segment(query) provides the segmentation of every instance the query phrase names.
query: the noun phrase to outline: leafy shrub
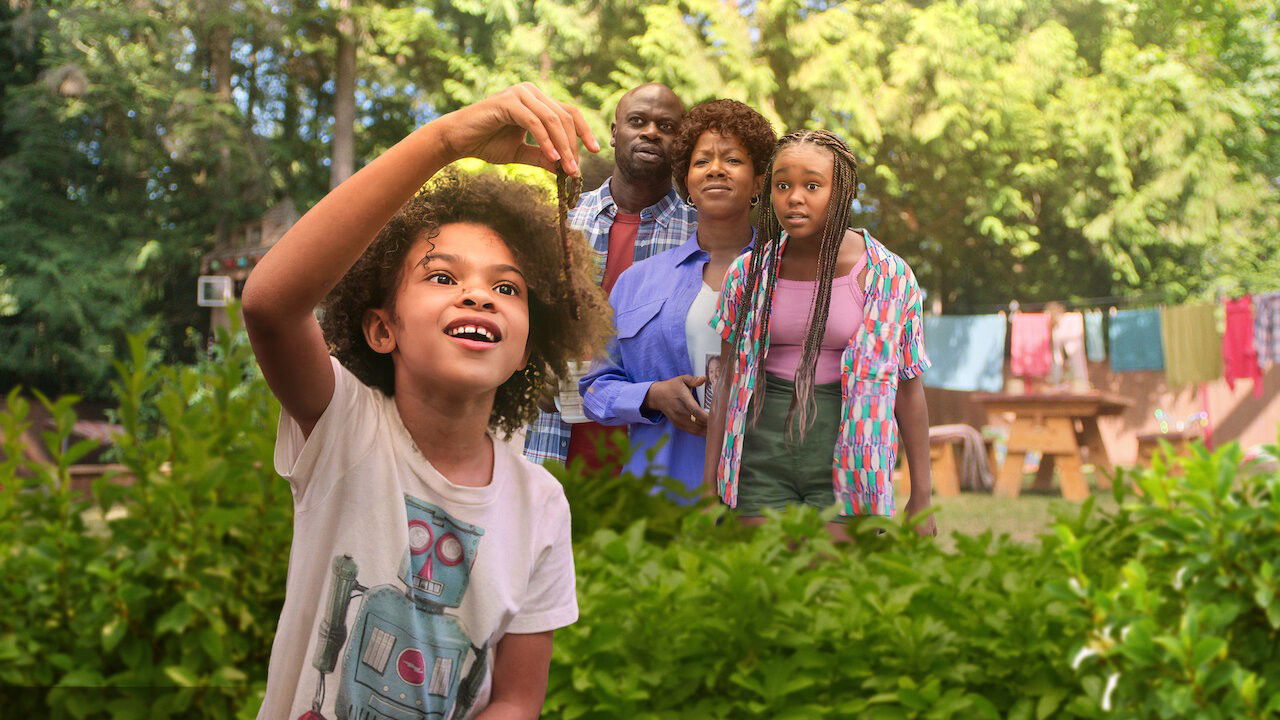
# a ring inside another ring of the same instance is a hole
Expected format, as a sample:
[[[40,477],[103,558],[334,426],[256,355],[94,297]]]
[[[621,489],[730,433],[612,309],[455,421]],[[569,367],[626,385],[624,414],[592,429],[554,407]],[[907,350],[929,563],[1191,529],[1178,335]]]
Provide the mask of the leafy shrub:
[[[603,529],[621,531],[632,525],[638,518],[645,518],[645,537],[653,542],[666,543],[678,534],[684,517],[690,512],[691,506],[679,503],[692,503],[698,496],[679,481],[649,473],[639,477],[620,468],[625,467],[633,452],[624,430],[618,428],[607,441],[597,437],[597,454],[601,461],[599,469],[588,469],[581,458],[576,458],[566,467],[555,462],[546,466],[561,484],[571,507],[572,537],[579,543]],[[691,507],[705,507],[711,503],[709,498],[703,498]],[[648,451],[651,459],[658,452],[656,447]]]
[[[957,536],[953,552],[894,523],[873,519],[853,523],[854,544],[833,544],[818,513],[797,508],[754,530],[723,519],[723,512],[676,505],[662,495],[679,487],[666,479],[556,468],[573,508],[582,621],[557,633],[545,716],[560,718],[1085,718],[1274,718],[1280,715],[1280,590],[1280,473],[1242,465],[1238,447],[1175,461],[1163,457],[1149,470],[1120,474],[1115,511],[1100,512],[1089,501],[1034,545],[1001,538]],[[56,463],[46,467],[25,462],[18,446],[29,408],[14,391],[0,422],[0,711],[5,717],[248,718],[257,714],[283,591],[291,533],[291,497],[270,464],[278,408],[257,372],[242,333],[220,335],[212,358],[193,367],[157,366],[148,355],[146,335],[133,338],[113,389],[119,401],[118,459],[136,481],[131,485],[100,480],[86,499],[71,490],[69,468],[91,448],[68,444],[74,399],[45,400],[56,426],[41,436]],[[1142,488],[1141,496],[1124,497],[1128,483]]]
[[[1090,717],[1098,714],[1098,702],[1081,691],[1069,666],[1071,638],[1082,636],[1086,621],[1068,598],[1047,588],[1059,576],[1048,544],[1039,549],[989,537],[960,538],[954,555],[909,530],[880,520],[860,522],[854,545],[834,546],[815,512],[796,508],[753,532],[733,522],[715,528],[713,516],[690,516],[680,537],[666,547],[644,542],[642,522],[621,533],[601,531],[577,551],[582,622],[558,633],[547,714],[565,718],[997,718]]]
[[[1134,484],[1144,493],[1082,528],[1058,527],[1063,542],[1059,553],[1083,608],[1092,621],[1088,640],[1076,659],[1090,687],[1104,686],[1106,705],[1122,716],[1149,718],[1265,718],[1280,715],[1280,472],[1242,464],[1241,449],[1233,444],[1212,453],[1197,445],[1191,458],[1159,457],[1150,469],[1122,472],[1118,489]],[[1086,559],[1091,555],[1105,557],[1105,564]],[[1280,447],[1271,446],[1270,455],[1275,458]]]
[[[91,498],[78,497],[70,488],[68,467],[89,448],[83,444],[62,450],[74,420],[71,397],[47,403],[57,426],[42,437],[57,466],[24,463],[17,439],[26,424],[27,407],[14,390],[0,422],[7,460],[0,470],[0,682],[13,697],[4,714],[9,717],[72,717],[159,718],[174,716],[253,717],[264,687],[266,663],[283,595],[292,524],[288,486],[272,472],[273,431],[277,410],[257,371],[243,334],[222,334],[213,359],[192,367],[151,366],[144,335],[130,339],[130,357],[118,366],[119,379],[114,385],[125,435],[118,440],[118,458],[136,482],[123,486],[106,478],[96,481]]]

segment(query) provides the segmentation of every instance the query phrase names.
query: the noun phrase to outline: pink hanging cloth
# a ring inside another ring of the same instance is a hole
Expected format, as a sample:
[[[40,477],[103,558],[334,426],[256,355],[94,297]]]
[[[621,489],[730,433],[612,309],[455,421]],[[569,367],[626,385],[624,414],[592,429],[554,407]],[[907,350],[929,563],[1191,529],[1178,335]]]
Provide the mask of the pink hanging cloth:
[[[1235,381],[1239,379],[1252,379],[1252,395],[1259,398],[1262,393],[1262,375],[1254,342],[1254,316],[1252,298],[1247,295],[1237,299],[1229,299],[1225,301],[1226,321],[1222,344],[1224,364],[1224,375],[1229,387],[1233,389]]]
[[[1051,332],[1052,319],[1049,313],[1019,313],[1011,315],[1011,364],[1010,369],[1013,376],[1027,378],[1042,378],[1049,374],[1052,364],[1052,355]]]

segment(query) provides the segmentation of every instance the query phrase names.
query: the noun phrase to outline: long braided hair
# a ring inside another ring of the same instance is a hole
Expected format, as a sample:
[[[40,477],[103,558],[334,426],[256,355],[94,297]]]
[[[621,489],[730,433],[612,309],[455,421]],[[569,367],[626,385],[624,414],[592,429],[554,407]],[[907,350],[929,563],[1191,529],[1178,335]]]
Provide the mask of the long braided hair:
[[[813,420],[816,409],[814,383],[817,361],[826,329],[832,286],[841,244],[850,219],[853,200],[857,197],[858,177],[856,160],[846,143],[837,135],[825,130],[805,130],[791,133],[779,139],[765,177],[765,191],[759,245],[750,256],[744,292],[739,298],[732,338],[735,344],[747,332],[746,319],[758,292],[764,293],[763,313],[759,320],[761,341],[768,337],[773,295],[781,260],[778,250],[782,228],[772,204],[773,172],[778,155],[786,148],[807,143],[829,150],[834,156],[832,187],[820,240],[817,262],[816,288],[809,315],[810,319],[795,382],[795,389],[786,419],[787,436],[790,441],[802,441]],[[765,364],[762,360],[757,366],[756,389],[750,423],[754,427],[764,403],[762,395],[765,382]],[[768,268],[759,259],[765,255],[773,256]]]

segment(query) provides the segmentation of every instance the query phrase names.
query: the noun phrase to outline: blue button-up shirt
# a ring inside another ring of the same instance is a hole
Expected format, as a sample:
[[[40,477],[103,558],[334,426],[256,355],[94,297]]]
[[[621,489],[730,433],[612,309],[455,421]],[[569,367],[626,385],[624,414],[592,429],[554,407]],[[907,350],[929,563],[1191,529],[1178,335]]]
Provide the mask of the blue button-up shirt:
[[[635,243],[633,261],[638,262],[669,249],[680,246],[696,228],[696,210],[682,201],[673,189],[657,203],[640,211],[641,222]],[[582,195],[577,205],[568,214],[569,225],[582,232],[593,249],[597,267],[597,284],[603,276],[608,249],[609,233],[617,213],[617,207],[612,198],[609,178],[597,189]],[[530,427],[526,436],[525,456],[534,462],[565,461],[570,437],[570,426],[562,421],[558,413],[542,413]]]
[[[683,245],[638,263],[622,273],[610,295],[618,335],[608,345],[607,356],[594,362],[589,373],[580,382],[584,411],[589,418],[604,425],[629,425],[630,446],[634,452],[625,469],[640,477],[647,471],[679,480],[692,490],[702,485],[705,438],[677,429],[663,413],[641,408],[651,384],[682,375],[697,375],[690,363],[686,332],[686,316],[703,283],[703,270],[710,256],[700,248],[695,231]],[[668,439],[650,460],[649,451],[664,437]]]

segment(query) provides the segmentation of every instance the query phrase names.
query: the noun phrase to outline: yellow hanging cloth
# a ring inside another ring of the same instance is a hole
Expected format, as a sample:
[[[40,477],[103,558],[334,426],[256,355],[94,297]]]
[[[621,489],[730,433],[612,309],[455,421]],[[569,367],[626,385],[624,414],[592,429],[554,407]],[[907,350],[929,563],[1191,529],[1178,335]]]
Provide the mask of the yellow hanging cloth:
[[[1161,309],[1161,333],[1165,356],[1165,369],[1168,386],[1174,390],[1215,380],[1223,377],[1223,362],[1221,350],[1221,339],[1217,327],[1214,305],[1197,303]]]

